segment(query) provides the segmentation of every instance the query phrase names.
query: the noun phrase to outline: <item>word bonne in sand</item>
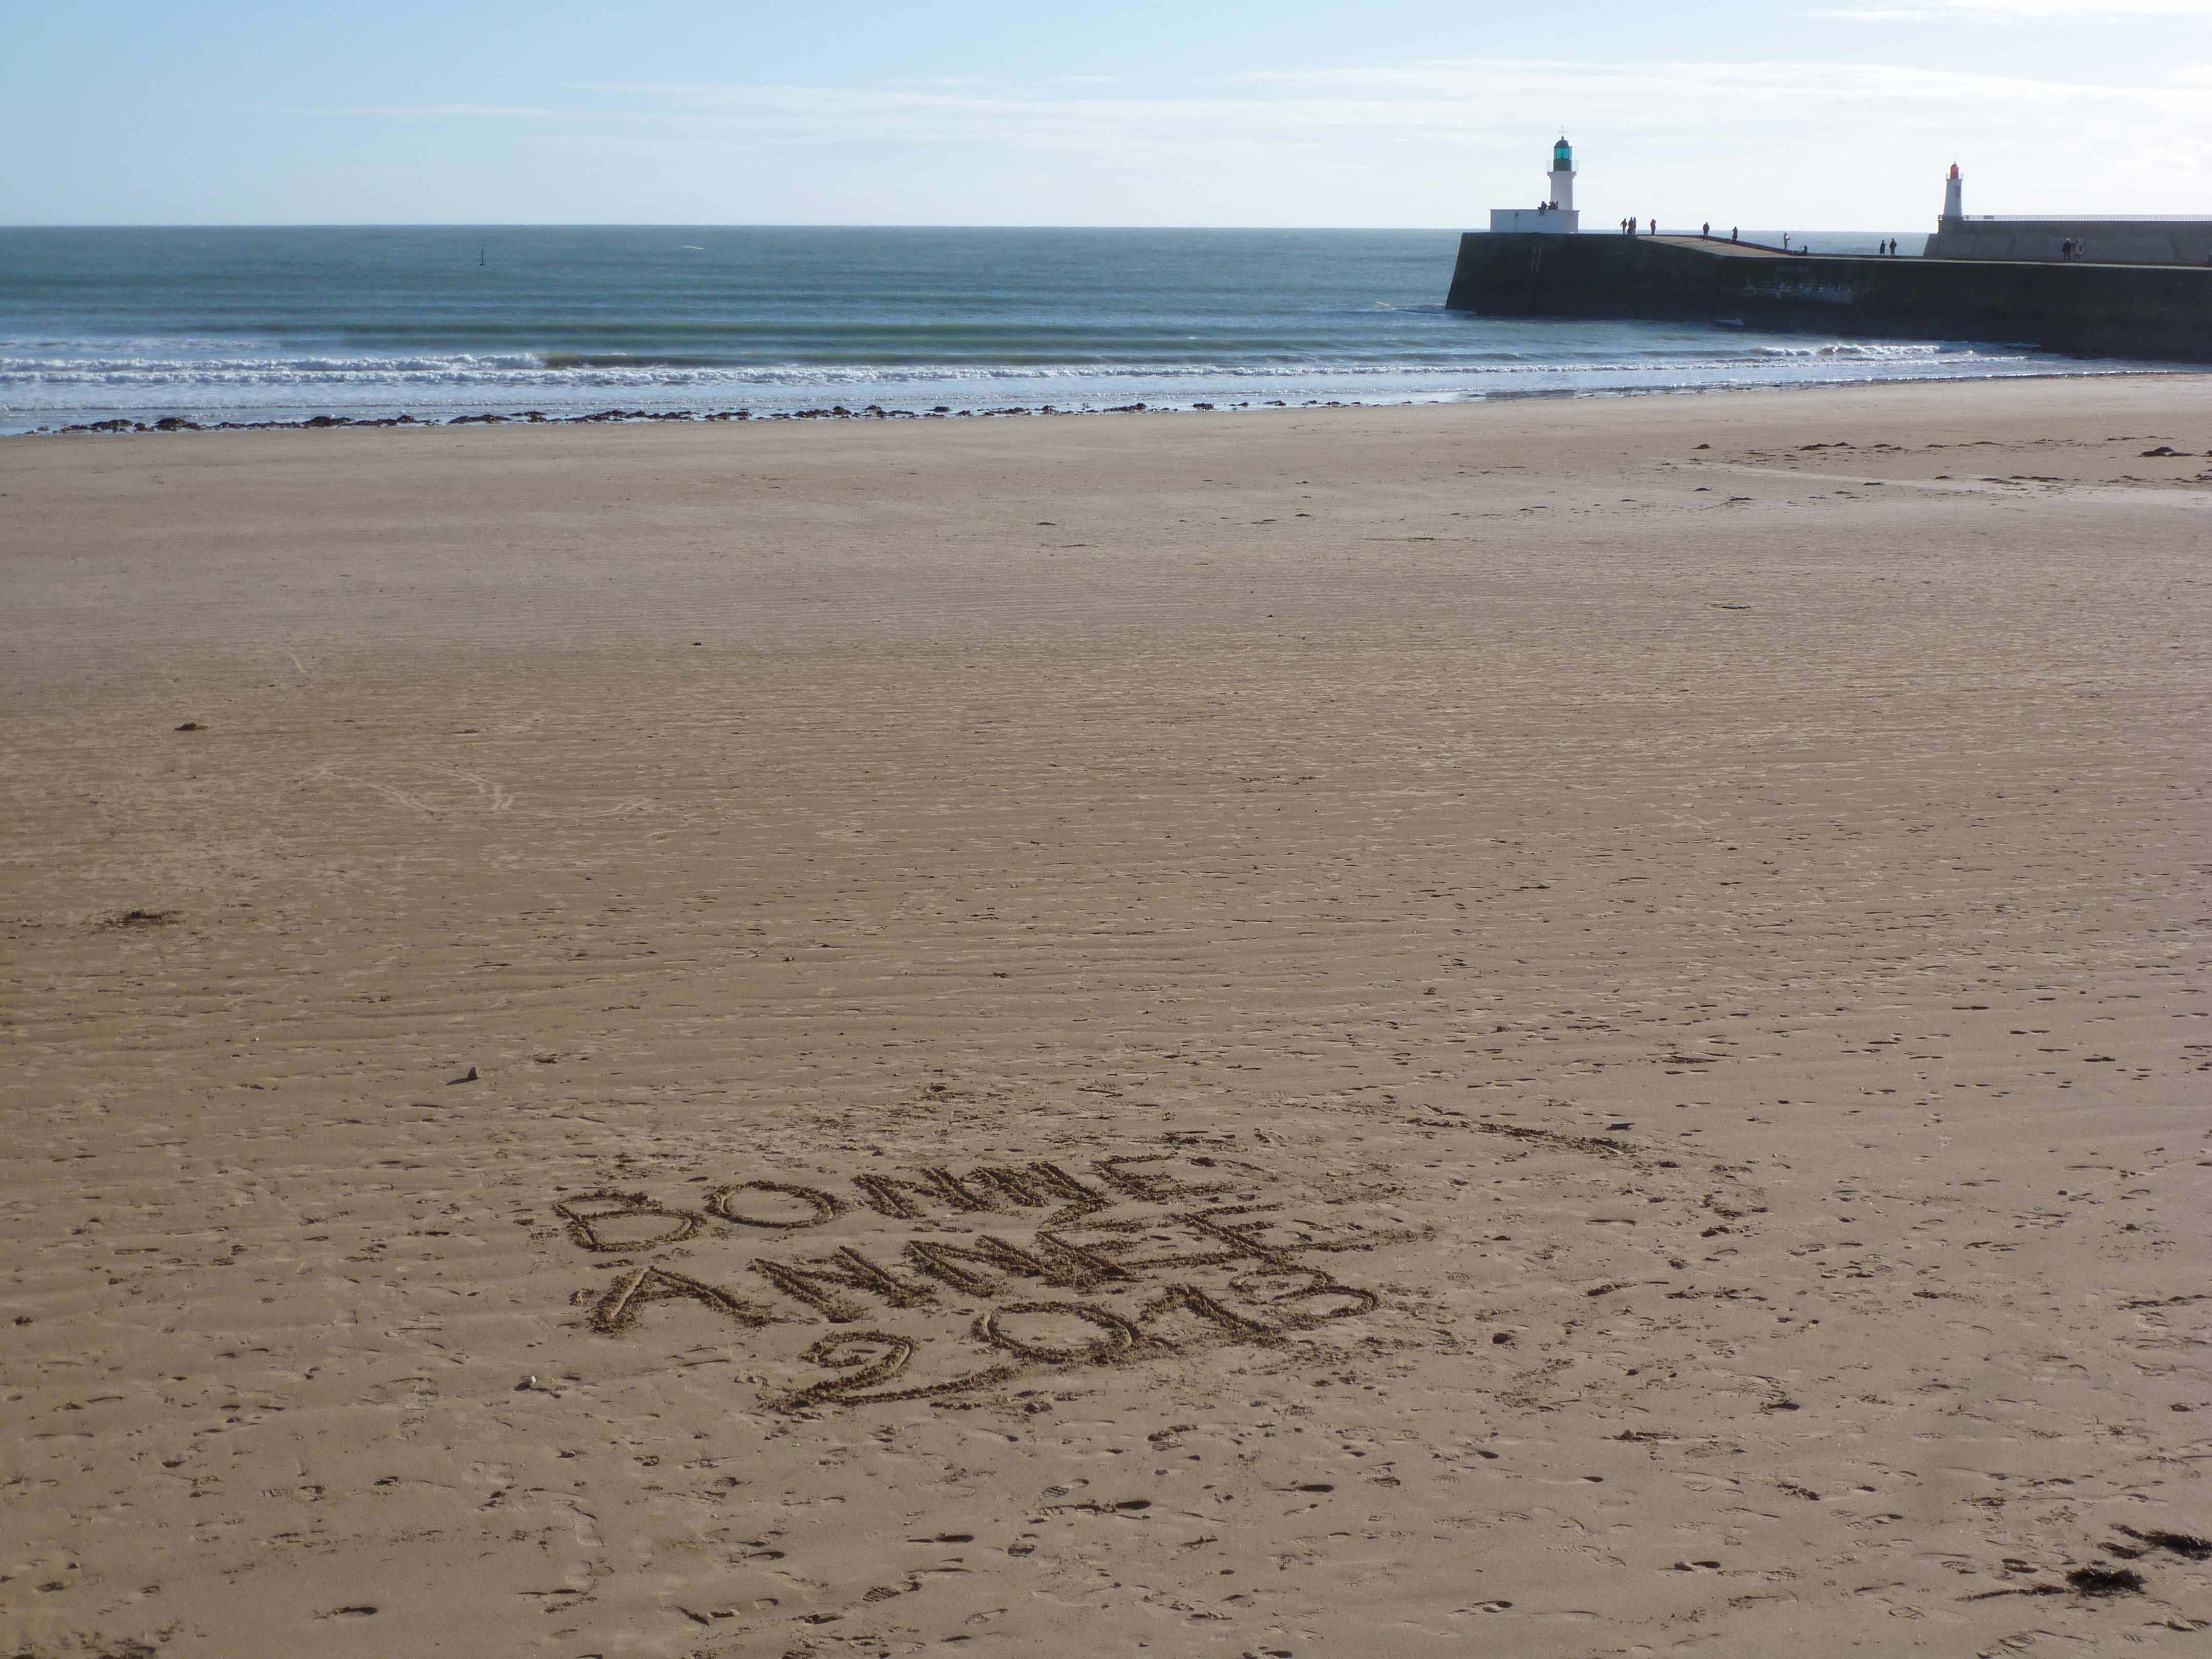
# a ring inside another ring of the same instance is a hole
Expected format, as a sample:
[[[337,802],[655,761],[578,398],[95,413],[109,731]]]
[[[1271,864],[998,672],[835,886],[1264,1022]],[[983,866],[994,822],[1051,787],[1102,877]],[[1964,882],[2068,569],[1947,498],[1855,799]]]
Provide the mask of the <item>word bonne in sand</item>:
[[[845,1330],[815,1342],[803,1359],[832,1374],[783,1395],[781,1406],[917,1399],[999,1384],[1034,1366],[1103,1365],[1151,1357],[1203,1340],[1271,1343],[1294,1332],[1372,1310],[1377,1298],[1312,1264],[1314,1255],[1374,1248],[1380,1237],[1290,1216],[1252,1191],[1269,1178],[1188,1181],[1157,1167],[1170,1160],[1159,1156],[1098,1158],[1082,1176],[1052,1161],[854,1176],[821,1185],[758,1179],[714,1188],[695,1208],[665,1204],[641,1192],[601,1190],[565,1197],[554,1206],[575,1243],[588,1251],[630,1255],[805,1232],[843,1224],[868,1236],[809,1254],[749,1255],[739,1289],[677,1270],[665,1260],[628,1267],[597,1300],[588,1322],[605,1334],[626,1334],[656,1302],[700,1304],[750,1331],[796,1322],[851,1325],[864,1319],[943,1328],[967,1317],[963,1335],[990,1363],[939,1380],[884,1390],[913,1361],[923,1336],[911,1330]],[[946,1298],[995,1305],[950,1309]]]

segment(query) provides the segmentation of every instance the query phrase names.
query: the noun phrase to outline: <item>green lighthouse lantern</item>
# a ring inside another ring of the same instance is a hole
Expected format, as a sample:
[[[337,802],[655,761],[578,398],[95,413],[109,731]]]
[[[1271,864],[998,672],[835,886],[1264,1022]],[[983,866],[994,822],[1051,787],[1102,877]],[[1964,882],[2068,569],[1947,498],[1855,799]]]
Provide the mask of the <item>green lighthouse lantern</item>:
[[[1574,181],[1576,176],[1571,144],[1564,134],[1554,143],[1548,180],[1547,210],[1553,212],[1572,212],[1574,209]]]

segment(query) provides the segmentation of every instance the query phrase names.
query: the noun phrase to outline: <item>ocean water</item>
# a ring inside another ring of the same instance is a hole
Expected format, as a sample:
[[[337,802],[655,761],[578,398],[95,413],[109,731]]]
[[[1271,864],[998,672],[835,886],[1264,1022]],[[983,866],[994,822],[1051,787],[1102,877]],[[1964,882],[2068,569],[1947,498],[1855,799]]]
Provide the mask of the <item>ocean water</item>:
[[[0,229],[0,434],[116,419],[222,422],[605,411],[787,413],[837,406],[909,412],[1415,402],[2142,370],[1985,345],[1844,341],[1681,325],[1481,319],[1443,310],[1457,240],[1452,232],[466,227],[458,228]],[[1816,248],[1872,249],[1871,235],[1810,239]]]

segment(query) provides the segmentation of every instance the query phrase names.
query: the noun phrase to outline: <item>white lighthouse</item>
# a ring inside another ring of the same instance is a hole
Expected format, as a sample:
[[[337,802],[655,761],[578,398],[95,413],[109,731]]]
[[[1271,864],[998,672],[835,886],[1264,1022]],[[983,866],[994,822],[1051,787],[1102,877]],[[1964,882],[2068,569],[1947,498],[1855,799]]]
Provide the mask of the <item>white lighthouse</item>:
[[[1955,221],[1963,218],[1962,191],[1962,177],[1960,167],[1955,162],[1951,167],[1947,179],[1944,204],[1942,215],[1942,220]]]
[[[1563,134],[1553,148],[1546,192],[1541,201],[1533,208],[1492,210],[1490,216],[1490,231],[1571,234],[1578,232],[1578,214],[1574,204],[1574,182],[1577,176],[1571,144]]]

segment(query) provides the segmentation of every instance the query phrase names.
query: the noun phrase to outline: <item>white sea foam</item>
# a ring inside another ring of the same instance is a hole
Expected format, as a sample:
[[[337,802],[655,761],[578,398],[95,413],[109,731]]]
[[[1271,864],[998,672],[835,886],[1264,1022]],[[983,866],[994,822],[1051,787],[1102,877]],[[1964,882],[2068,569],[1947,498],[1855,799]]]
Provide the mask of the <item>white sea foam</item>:
[[[2078,363],[2027,353],[1880,352],[1845,344],[1659,359],[1604,356],[1579,362],[1393,364],[880,365],[549,370],[452,360],[210,362],[155,367],[109,363],[0,369],[0,434],[106,419],[298,420],[319,415],[440,419],[535,409],[559,416],[615,406],[658,411],[748,409],[760,415],[847,404],[915,412],[938,408],[1053,407],[1068,410],[1127,406],[1429,403],[1529,396],[1617,395],[1814,386],[1909,379],[1976,379],[2130,372],[2130,365]]]
[[[1731,353],[1563,356],[1547,361],[1519,352],[1445,363],[1332,362],[1243,363],[1219,361],[1086,363],[709,364],[596,360],[587,364],[548,362],[538,354],[463,354],[397,356],[82,356],[0,354],[0,405],[10,391],[33,386],[265,387],[373,385],[465,387],[857,388],[962,382],[1065,384],[1188,380],[1282,382],[1383,379],[1445,383],[1502,376],[1653,376],[1688,378],[1733,369],[1822,363],[1946,367],[1969,376],[2015,365],[2048,366],[2051,361],[2033,353],[1832,341],[1802,345],[1759,344]]]

